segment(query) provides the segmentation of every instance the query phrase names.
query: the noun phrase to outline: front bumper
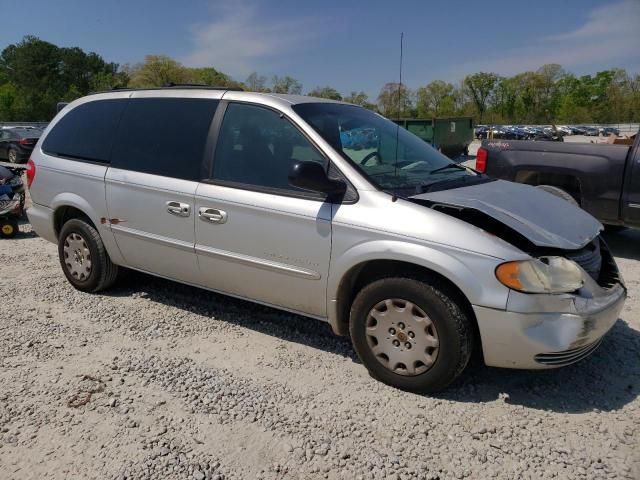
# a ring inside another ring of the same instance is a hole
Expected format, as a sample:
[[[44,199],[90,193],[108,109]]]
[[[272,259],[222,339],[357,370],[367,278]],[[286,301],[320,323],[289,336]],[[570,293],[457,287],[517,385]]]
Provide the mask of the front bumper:
[[[602,338],[616,322],[626,300],[626,288],[621,281],[607,288],[601,287],[585,273],[585,286],[575,294],[551,295],[529,294],[510,292],[506,310],[499,310],[473,305],[480,332],[485,365],[508,368],[537,369],[558,367],[574,363],[586,357],[598,347]]]

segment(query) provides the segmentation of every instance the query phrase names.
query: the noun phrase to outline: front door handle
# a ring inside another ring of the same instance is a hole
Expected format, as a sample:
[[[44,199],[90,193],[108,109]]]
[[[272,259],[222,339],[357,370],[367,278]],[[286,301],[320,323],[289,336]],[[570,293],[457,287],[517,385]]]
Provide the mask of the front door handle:
[[[226,223],[227,219],[227,213],[224,211],[216,209],[204,207],[199,208],[199,216],[201,220],[210,222],[211,223],[222,224]]]
[[[189,217],[190,213],[190,205],[188,204],[175,201],[167,201],[166,204],[167,211],[172,214],[178,216],[185,217]]]

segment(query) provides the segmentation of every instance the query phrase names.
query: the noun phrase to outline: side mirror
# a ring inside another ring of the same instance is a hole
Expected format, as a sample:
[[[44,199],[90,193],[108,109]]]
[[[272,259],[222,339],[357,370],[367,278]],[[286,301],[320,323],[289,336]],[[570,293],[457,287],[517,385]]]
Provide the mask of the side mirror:
[[[341,196],[346,192],[347,186],[343,181],[330,179],[322,165],[316,162],[308,161],[296,162],[292,167],[288,176],[289,182],[292,186],[311,191],[324,193],[331,197]]]

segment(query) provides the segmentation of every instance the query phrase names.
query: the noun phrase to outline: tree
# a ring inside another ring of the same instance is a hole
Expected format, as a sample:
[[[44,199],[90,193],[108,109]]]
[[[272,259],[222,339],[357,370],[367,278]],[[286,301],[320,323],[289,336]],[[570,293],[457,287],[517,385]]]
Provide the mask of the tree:
[[[367,94],[362,91],[358,92],[353,90],[349,95],[343,98],[344,102],[350,103],[364,107],[375,111],[376,106],[369,102],[369,98]]]
[[[302,91],[302,84],[297,80],[289,76],[280,77],[276,75],[272,80],[272,90],[274,93],[287,94],[293,94],[300,95]]]
[[[114,79],[118,78],[119,69],[117,64],[105,62],[100,56],[94,53],[86,53],[78,47],[62,48],[33,36],[25,36],[21,42],[7,46],[0,55],[0,83],[14,85],[8,89],[13,92],[9,97],[5,88],[4,98],[3,115],[9,115],[22,120],[49,120],[55,113],[56,103],[64,99],[72,99],[89,93],[96,85],[96,79],[103,79],[110,76]],[[6,108],[12,102],[11,113]],[[12,96],[14,101],[9,101]]]
[[[314,97],[330,99],[339,101],[342,100],[341,94],[335,89],[331,87],[328,86],[324,87],[317,87],[306,95]]]
[[[266,86],[267,79],[265,76],[259,75],[255,71],[249,75],[245,81],[245,83],[247,90],[255,92],[267,92],[270,90]]]
[[[480,72],[475,74],[469,75],[464,79],[464,85],[468,88],[471,97],[477,109],[479,116],[479,122],[482,123],[484,114],[487,107],[487,102],[495,87],[499,77],[493,73]]]
[[[212,67],[205,67],[201,68],[186,68],[186,78],[188,78],[190,83],[202,84],[210,86],[238,88],[242,88],[243,84],[234,80],[228,75],[221,72]]]
[[[169,57],[161,55],[146,55],[143,63],[138,64],[131,68],[128,74],[130,78],[129,86],[136,88],[161,87],[170,83],[189,83],[190,77],[188,70],[180,63]]]
[[[452,114],[454,110],[454,100],[452,95],[454,90],[454,85],[440,80],[435,80],[417,90],[417,113],[419,117],[429,117],[443,115]]]
[[[412,104],[412,93],[405,85],[397,83],[386,83],[379,93],[377,101],[380,112],[385,116],[389,118],[400,118],[411,114]]]

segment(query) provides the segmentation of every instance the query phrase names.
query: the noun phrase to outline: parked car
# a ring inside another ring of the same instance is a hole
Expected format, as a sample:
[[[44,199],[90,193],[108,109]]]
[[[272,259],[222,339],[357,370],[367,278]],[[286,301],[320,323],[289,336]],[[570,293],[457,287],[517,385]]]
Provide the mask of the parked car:
[[[34,127],[4,127],[0,129],[0,159],[5,159],[12,163],[22,163],[26,162],[43,131]]]
[[[327,321],[337,334],[349,335],[360,360],[375,378],[408,391],[435,391],[445,387],[463,372],[474,349],[479,349],[487,365],[514,368],[550,368],[570,364],[592,353],[617,319],[627,295],[610,252],[600,238],[601,224],[586,212],[540,189],[495,179],[456,164],[407,130],[362,107],[310,97],[197,88],[176,87],[142,91],[119,91],[91,95],[72,102],[52,121],[28,162],[28,183],[33,203],[27,214],[38,235],[57,244],[62,271],[75,289],[95,293],[113,285],[122,266]],[[377,144],[369,153],[341,143],[341,131],[374,131]]]
[[[599,135],[599,131],[598,128],[592,127],[584,127],[584,131],[583,135],[590,136],[597,136]]]
[[[640,136],[636,135],[634,146],[603,144],[581,143],[569,143],[554,145],[512,141],[508,143],[485,141],[478,151],[476,169],[493,177],[531,185],[550,187],[550,191],[573,201],[606,225],[617,227],[623,226],[640,227]]]
[[[620,136],[620,132],[618,128],[612,127],[601,127],[603,128],[599,129],[599,133],[604,136],[609,136],[611,135]]]

